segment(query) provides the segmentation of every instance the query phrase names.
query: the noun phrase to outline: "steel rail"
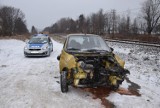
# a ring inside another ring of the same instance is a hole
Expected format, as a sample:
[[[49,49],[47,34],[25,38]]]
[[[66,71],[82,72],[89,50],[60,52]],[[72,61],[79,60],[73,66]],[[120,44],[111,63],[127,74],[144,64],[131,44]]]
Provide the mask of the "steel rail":
[[[153,44],[144,42],[134,41],[127,41],[117,40],[105,39],[105,41],[114,42],[122,43],[131,44],[141,45],[146,46],[159,47],[160,47],[160,44]]]

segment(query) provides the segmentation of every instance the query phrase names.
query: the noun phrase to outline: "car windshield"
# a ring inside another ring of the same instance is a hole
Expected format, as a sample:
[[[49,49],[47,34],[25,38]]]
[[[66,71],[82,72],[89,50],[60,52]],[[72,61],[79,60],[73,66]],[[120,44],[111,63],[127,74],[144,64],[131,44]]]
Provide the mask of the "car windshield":
[[[46,38],[42,37],[34,37],[30,39],[29,43],[32,44],[40,44],[47,43],[47,38],[45,37]]]
[[[106,51],[111,52],[111,50],[107,44],[100,36],[92,35],[71,35],[73,36],[69,36],[66,48],[67,50],[82,51]]]

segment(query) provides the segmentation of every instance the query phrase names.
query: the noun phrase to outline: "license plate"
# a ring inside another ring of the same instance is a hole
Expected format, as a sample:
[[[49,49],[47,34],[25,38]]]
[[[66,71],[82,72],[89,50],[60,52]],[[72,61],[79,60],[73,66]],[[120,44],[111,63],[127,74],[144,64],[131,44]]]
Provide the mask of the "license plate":
[[[31,51],[31,53],[35,53],[34,54],[39,52],[37,51]]]

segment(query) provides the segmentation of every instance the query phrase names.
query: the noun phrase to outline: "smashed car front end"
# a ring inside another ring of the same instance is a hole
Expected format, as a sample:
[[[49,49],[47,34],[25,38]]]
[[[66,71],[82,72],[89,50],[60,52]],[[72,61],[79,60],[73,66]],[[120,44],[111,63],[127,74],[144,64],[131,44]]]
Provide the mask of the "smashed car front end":
[[[66,52],[63,49],[61,56],[60,63],[60,67],[61,73],[63,70],[67,70],[68,74],[68,84],[72,84],[77,87],[82,87],[80,86],[87,87],[108,86],[111,86],[117,88],[123,81],[125,76],[129,71],[125,69],[124,68],[124,61],[117,56],[112,53],[100,54],[93,54],[89,53],[83,54],[70,54]]]
[[[119,56],[115,55],[111,49],[102,38],[96,35],[83,35],[79,34],[81,35],[70,35],[67,39],[64,45],[62,52],[58,58],[56,59],[60,60],[61,88],[62,92],[67,92],[68,90],[68,85],[72,85],[78,87],[95,87],[100,86],[111,87],[115,90],[119,88],[119,85],[123,82],[126,75],[129,71],[125,69],[124,68],[125,63]]]

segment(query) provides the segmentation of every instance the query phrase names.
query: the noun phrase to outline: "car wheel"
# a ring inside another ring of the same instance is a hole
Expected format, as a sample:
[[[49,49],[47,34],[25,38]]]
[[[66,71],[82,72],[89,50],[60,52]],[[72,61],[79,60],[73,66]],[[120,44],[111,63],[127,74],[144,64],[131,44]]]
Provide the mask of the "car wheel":
[[[48,56],[47,54],[48,58],[50,55],[50,51],[48,51]]]
[[[24,57],[28,57],[25,53],[24,56]]]
[[[53,51],[53,45],[51,51],[52,53]]]
[[[113,86],[110,88],[114,91],[117,91],[119,87],[119,85],[115,85],[117,86]]]
[[[68,88],[67,79],[67,71],[62,71],[60,79],[61,89],[62,93],[64,93],[68,92]]]

